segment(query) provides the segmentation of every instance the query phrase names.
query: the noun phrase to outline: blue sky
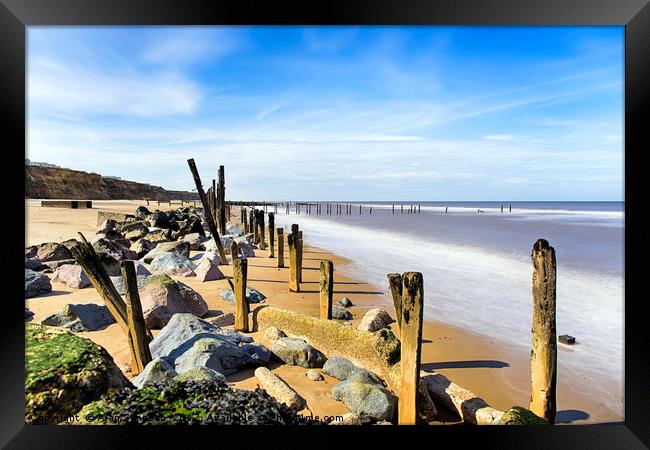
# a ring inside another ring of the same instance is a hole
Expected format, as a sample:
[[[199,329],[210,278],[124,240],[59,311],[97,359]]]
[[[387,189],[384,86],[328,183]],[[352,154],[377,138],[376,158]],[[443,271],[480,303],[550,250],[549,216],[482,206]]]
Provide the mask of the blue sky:
[[[396,200],[623,200],[624,27],[232,27],[28,27],[28,159],[179,189],[194,188],[186,160],[194,156],[206,186],[221,164],[226,165],[227,195],[231,199]]]

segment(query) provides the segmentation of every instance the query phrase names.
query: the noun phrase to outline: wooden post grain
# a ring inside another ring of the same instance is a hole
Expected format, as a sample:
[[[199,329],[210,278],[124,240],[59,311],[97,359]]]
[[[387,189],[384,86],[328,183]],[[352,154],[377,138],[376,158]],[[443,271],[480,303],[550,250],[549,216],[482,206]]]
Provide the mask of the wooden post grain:
[[[392,297],[395,311],[395,315],[398,327],[401,331],[402,307],[402,287],[403,283],[401,274],[397,273],[391,273],[387,275],[387,276]]]
[[[275,242],[275,229],[274,218],[275,214],[271,211],[268,215],[268,222],[269,244],[269,258],[274,258],[275,256],[274,250]]]
[[[129,329],[128,339],[132,360],[131,370],[132,374],[136,375],[143,371],[146,365],[153,359],[149,347],[148,332],[145,321],[139,296],[135,269],[133,260],[121,261],[121,271],[124,282],[128,325]]]
[[[216,225],[214,218],[211,213],[205,193],[202,187],[201,180],[193,158],[187,160],[187,161],[194,179],[197,190],[204,210],[205,218],[220,255],[221,264],[227,265],[228,264],[226,256]]]
[[[289,276],[289,290],[295,292],[300,292],[300,289],[298,275],[298,242],[299,240],[297,232],[293,232],[288,235],[289,257],[289,263],[290,267]]]
[[[303,279],[302,277],[303,273],[303,233],[300,229],[297,234],[298,234],[298,238],[297,251],[298,249],[297,260],[298,263],[297,268],[297,272],[298,282],[302,283]]]
[[[398,405],[398,424],[403,425],[416,425],[418,420],[417,401],[417,395],[419,386],[423,308],[424,299],[423,278],[420,272],[407,272],[403,274],[402,303],[402,318],[400,332],[401,357],[400,361],[401,369],[401,381]]]
[[[322,260],[320,264],[320,319],[331,320],[332,316],[333,288],[333,263],[329,260]]]
[[[532,252],[533,271],[532,284],[533,309],[532,326],[531,377],[531,394],[530,409],[533,413],[553,424],[555,420],[556,409],[557,352],[556,329],[556,266],[555,251],[546,240],[540,239],[535,242]]]
[[[284,232],[283,228],[277,228],[278,254],[277,259],[278,257],[277,267],[280,268],[284,268]]]
[[[248,332],[249,330],[248,318],[249,310],[249,305],[246,296],[247,272],[247,259],[234,259],[233,264],[234,292],[235,300],[235,321],[234,330],[242,332]]]

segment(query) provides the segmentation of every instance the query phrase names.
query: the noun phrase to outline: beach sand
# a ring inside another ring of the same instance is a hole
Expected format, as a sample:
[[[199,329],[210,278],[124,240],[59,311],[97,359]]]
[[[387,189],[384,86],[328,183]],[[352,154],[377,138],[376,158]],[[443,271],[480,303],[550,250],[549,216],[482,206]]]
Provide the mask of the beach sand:
[[[422,370],[433,370],[446,376],[455,383],[474,392],[495,408],[505,410],[514,405],[528,407],[530,396],[530,352],[471,332],[431,320],[425,320],[423,328],[422,355]],[[385,307],[395,317],[388,286],[374,286],[346,275],[346,266],[350,261],[309,245],[309,236],[305,234],[304,267],[302,289],[306,292],[290,293],[288,287],[288,249],[285,248],[285,268],[277,269],[277,259],[268,258],[268,250],[255,250],[256,257],[248,260],[248,286],[256,288],[267,297],[265,303],[251,306],[252,311],[264,304],[287,309],[318,317],[319,296],[318,291],[319,264],[323,258],[334,262],[334,302],[345,296],[355,305],[347,309],[353,314],[353,326],[357,326],[366,311],[374,307]],[[26,245],[77,238],[80,231],[90,240],[97,227],[97,210],[103,210],[133,214],[137,207],[147,203],[142,201],[93,201],[93,209],[83,210],[40,207],[39,200],[26,200]],[[307,406],[301,413],[321,417],[345,414],[349,412],[343,403],[330,399],[329,392],[338,381],[324,374],[325,381],[311,381],[305,376],[306,368],[276,364],[269,367],[305,399]],[[578,424],[619,422],[624,420],[602,405],[597,398],[578,395],[572,388],[572,383],[583,383],[589,380],[562,378],[561,373],[558,380],[558,407],[557,422]],[[93,286],[76,291],[58,283],[52,283],[53,291],[49,294],[26,300],[26,305],[34,314],[33,323],[38,323],[49,315],[57,312],[67,303],[103,303]],[[130,358],[126,338],[116,323],[101,330],[79,333],[104,347],[130,379]],[[226,279],[207,282],[201,282],[192,277],[172,277],[187,284],[201,294],[209,306],[209,315],[215,315],[217,311],[234,312],[234,307],[220,298],[219,293],[229,287]],[[234,387],[253,390],[258,384],[251,368],[227,377]],[[171,210],[181,206],[151,203],[149,209]],[[219,266],[226,277],[232,276],[232,266]],[[259,331],[249,334],[258,342],[265,344]],[[234,217],[238,219],[238,210],[234,209]],[[559,345],[559,351],[570,351]],[[299,224],[301,219],[297,216],[294,221]]]

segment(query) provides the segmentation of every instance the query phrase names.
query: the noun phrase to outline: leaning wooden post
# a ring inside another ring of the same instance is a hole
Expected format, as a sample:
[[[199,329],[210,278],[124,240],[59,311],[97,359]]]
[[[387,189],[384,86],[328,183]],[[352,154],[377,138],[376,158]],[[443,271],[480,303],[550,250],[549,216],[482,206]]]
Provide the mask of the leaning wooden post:
[[[131,373],[136,375],[143,371],[145,367],[152,359],[147,336],[148,332],[145,321],[139,296],[137,282],[136,274],[133,261],[128,260],[120,262],[122,276],[124,280],[127,317],[129,331],[128,338],[132,359]]]
[[[194,179],[198,194],[199,194],[204,211],[206,221],[216,245],[220,256],[221,264],[227,265],[228,264],[225,252],[218,232],[214,218],[211,213],[205,193],[202,187],[201,180],[193,158],[187,160]]]
[[[333,263],[329,260],[322,260],[320,264],[320,319],[331,320],[332,316],[333,286]]]
[[[275,235],[275,229],[274,218],[275,214],[272,212],[268,212],[268,222],[269,244],[269,258],[274,258],[275,256],[274,252],[275,238],[274,233]]]
[[[407,272],[403,274],[402,305],[402,318],[400,330],[400,338],[401,356],[400,360],[401,370],[401,381],[398,405],[398,424],[403,425],[416,425],[418,420],[417,401],[417,395],[419,386],[423,308],[424,299],[423,280],[422,274],[418,272]]]
[[[298,249],[297,260],[298,263],[297,268],[297,274],[298,280],[301,284],[303,280],[302,276],[303,268],[303,233],[301,229],[297,234],[298,238],[297,251]]]
[[[532,285],[533,307],[532,330],[531,373],[532,386],[531,391],[530,411],[554,425],[556,410],[557,351],[556,330],[556,264],[555,251],[545,239],[539,239],[534,245],[532,252],[533,272]]]
[[[284,232],[283,228],[277,228],[278,252],[278,258],[277,267],[280,268],[284,268]]]
[[[246,297],[247,271],[247,259],[234,259],[233,264],[234,292],[235,298],[235,321],[234,330],[242,332],[249,332],[248,320],[249,308],[248,301]]]
[[[298,275],[298,232],[293,232],[288,235],[289,257],[290,261],[289,262],[290,267],[289,276],[289,290],[295,292],[300,292],[300,289]]]
[[[402,276],[398,273],[391,273],[387,275],[387,276],[392,297],[395,311],[395,315],[398,327],[401,331],[402,307],[402,284],[403,286]]]

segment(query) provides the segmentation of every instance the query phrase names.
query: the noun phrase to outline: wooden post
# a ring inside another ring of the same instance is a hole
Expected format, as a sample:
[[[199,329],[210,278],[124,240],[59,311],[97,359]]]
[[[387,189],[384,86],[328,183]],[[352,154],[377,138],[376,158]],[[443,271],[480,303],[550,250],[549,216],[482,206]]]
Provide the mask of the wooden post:
[[[448,207],[445,207],[445,212],[447,215],[448,209]]]
[[[301,229],[297,234],[298,236],[298,247],[297,245],[298,252],[298,256],[297,254],[298,260],[297,276],[299,281],[301,284],[303,280],[302,276],[303,272],[303,233]]]
[[[206,220],[207,223],[218,250],[222,264],[226,265],[228,264],[226,256],[214,219],[210,210],[206,196],[203,190],[200,177],[194,161],[194,159],[188,159],[187,161],[193,176],[201,201],[203,207]]]
[[[503,203],[501,206],[501,213],[503,213],[504,207]]]
[[[225,190],[225,176],[224,165],[219,165],[218,177],[219,189],[218,194],[219,204],[217,205],[218,209],[218,220],[219,228],[222,234],[226,234],[226,213]]]
[[[265,239],[264,210],[258,210],[258,215],[257,220],[259,231],[259,248],[261,249],[265,249],[266,245],[265,243]]]
[[[243,225],[245,235],[246,234],[248,234],[248,225],[247,214],[244,207],[242,206],[240,210],[241,212],[241,221]]]
[[[152,359],[147,336],[148,332],[145,321],[139,296],[137,282],[136,274],[133,261],[128,260],[120,262],[122,276],[124,281],[127,316],[129,331],[128,338],[132,359],[131,373],[136,375],[143,371],[145,367]]]
[[[533,307],[532,328],[531,374],[531,392],[530,411],[554,425],[556,411],[557,350],[556,331],[556,264],[555,251],[545,239],[538,239],[533,247],[532,254],[533,269],[532,286]]]
[[[422,213],[421,212],[421,205],[418,205],[418,214]]]
[[[398,326],[401,331],[402,307],[402,288],[403,284],[402,277],[399,273],[391,273],[387,275],[387,276],[392,297],[395,311],[395,315]]]
[[[372,212],[372,206],[370,206],[369,209],[369,213],[371,216]]]
[[[297,232],[292,232],[288,237],[290,271],[289,272],[289,290],[295,292],[300,292],[300,289],[298,275],[298,241],[299,241]]]
[[[401,214],[403,214],[404,210],[404,206],[402,203],[401,208]]]
[[[257,245],[260,241],[259,235],[258,216],[258,210],[254,209],[252,214],[253,232],[254,234],[253,239],[253,243]]]
[[[512,206],[510,203],[509,208],[509,212],[513,211],[512,210]]]
[[[275,229],[274,218],[275,214],[273,212],[269,212],[271,213],[268,213],[268,221],[269,243],[269,258],[274,258],[274,246],[275,242],[274,235]]]
[[[395,206],[396,205],[392,204],[392,214],[396,213],[395,212]]]
[[[277,228],[278,252],[278,258],[277,267],[280,268],[284,268],[284,232],[283,228]]]
[[[333,265],[332,261],[326,260],[322,260],[320,264],[320,319],[331,320],[332,316],[333,286]]]
[[[242,332],[248,332],[249,330],[248,318],[249,310],[249,305],[246,296],[247,272],[247,259],[233,259],[233,266],[234,289],[235,301],[235,321],[234,330]]]
[[[255,218],[256,216],[254,208],[251,208],[250,212],[249,213],[249,233],[253,233],[254,234],[253,241],[254,244],[257,244],[256,233],[257,235],[256,229]]]
[[[400,330],[400,336],[401,356],[400,360],[401,370],[401,381],[398,405],[398,424],[403,425],[416,425],[418,420],[417,403],[417,396],[420,378],[420,366],[423,308],[424,301],[423,278],[420,272],[407,272],[403,274],[402,303],[402,318]]]

